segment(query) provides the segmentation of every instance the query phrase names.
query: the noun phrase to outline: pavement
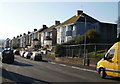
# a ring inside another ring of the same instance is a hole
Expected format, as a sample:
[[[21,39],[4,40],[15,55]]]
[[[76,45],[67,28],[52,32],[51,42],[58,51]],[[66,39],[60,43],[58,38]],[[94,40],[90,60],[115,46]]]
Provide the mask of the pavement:
[[[114,78],[116,77],[110,78],[112,77],[108,77],[105,79],[101,79],[95,68],[96,67],[91,67],[79,65],[75,65],[61,62],[50,61],[45,60],[41,61],[34,61],[29,59],[23,58],[19,56],[15,56],[15,60],[14,64],[7,64],[3,63],[1,68],[2,72],[2,84],[10,83],[13,84],[39,84],[58,83],[74,83],[72,84],[79,83],[106,83],[111,84],[109,83],[119,84],[120,82],[120,78]]]

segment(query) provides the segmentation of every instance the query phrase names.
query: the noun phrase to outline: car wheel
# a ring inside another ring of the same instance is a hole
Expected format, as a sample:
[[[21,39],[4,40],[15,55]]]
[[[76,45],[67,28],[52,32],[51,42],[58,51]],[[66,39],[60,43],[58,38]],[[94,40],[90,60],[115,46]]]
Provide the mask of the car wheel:
[[[100,70],[100,77],[104,79],[106,76],[105,70],[102,68]]]

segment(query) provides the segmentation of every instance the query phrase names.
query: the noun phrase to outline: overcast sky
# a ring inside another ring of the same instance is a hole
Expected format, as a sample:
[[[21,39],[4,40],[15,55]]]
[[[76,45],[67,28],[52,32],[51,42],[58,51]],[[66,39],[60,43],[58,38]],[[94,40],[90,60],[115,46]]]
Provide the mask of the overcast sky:
[[[118,2],[82,2],[29,2],[31,1],[27,2],[9,2],[5,1],[7,2],[0,2],[0,39],[13,38],[13,37],[21,34],[26,33],[29,31],[33,31],[34,28],[39,29],[41,28],[43,24],[47,25],[48,27],[52,25],[54,25],[54,21],[57,20],[61,21],[62,22],[68,19],[76,14],[76,10],[78,10],[79,9],[85,11],[83,12],[102,22],[115,23],[116,20],[117,22],[118,14]]]

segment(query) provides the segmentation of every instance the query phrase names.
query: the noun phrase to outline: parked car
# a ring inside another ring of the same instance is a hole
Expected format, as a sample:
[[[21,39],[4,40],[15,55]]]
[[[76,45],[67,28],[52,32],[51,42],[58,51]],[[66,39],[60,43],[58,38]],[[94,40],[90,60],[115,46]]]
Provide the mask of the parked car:
[[[14,55],[12,50],[4,50],[2,53],[2,63],[14,63]]]
[[[103,59],[100,60],[97,64],[97,70],[101,77],[102,78],[104,78],[108,75],[118,77],[120,77],[120,42],[115,43],[111,48],[110,48],[106,54]]]
[[[33,53],[30,59],[36,61],[42,61],[42,56],[40,52],[33,52]]]
[[[23,57],[24,57],[25,51],[20,51],[20,56]]]
[[[20,55],[19,50],[15,50],[13,51],[15,55]]]
[[[30,59],[32,54],[31,52],[25,52],[24,57],[28,59]]]

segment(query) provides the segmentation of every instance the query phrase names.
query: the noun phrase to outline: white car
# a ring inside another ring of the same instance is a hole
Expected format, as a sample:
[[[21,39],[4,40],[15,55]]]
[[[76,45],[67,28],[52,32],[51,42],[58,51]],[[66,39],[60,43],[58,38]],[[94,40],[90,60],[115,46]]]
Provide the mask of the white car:
[[[33,52],[33,53],[30,59],[36,61],[42,61],[42,56],[40,52]]]
[[[26,52],[24,55],[25,58],[30,59],[32,54],[34,54],[30,52]]]
[[[25,53],[25,51],[20,51],[20,56],[23,57]]]

